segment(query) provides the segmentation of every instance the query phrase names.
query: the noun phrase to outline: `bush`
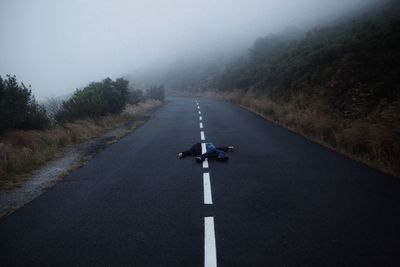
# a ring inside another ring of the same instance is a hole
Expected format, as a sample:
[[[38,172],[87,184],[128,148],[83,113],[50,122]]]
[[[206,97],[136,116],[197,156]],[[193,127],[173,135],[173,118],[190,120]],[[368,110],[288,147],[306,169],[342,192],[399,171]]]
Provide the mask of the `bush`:
[[[10,128],[21,129],[43,129],[49,126],[50,121],[47,115],[45,108],[37,103],[37,102],[32,94],[31,89],[26,87],[23,83],[18,84],[16,76],[7,75],[7,79],[3,80],[0,75],[0,132]]]
[[[109,77],[100,82],[93,82],[83,89],[77,89],[73,96],[68,100],[63,102],[62,109],[55,116],[56,121],[71,121],[87,117],[94,118],[108,114],[119,114],[123,109],[125,105],[129,100],[128,81],[121,78],[112,81]]]
[[[165,99],[165,93],[164,86],[160,85],[162,86],[153,86],[149,89],[146,92],[145,97],[148,99],[153,99],[161,101],[164,101]]]
[[[117,114],[121,113],[124,107],[127,103],[129,99],[129,81],[122,78],[117,78],[114,83],[109,77],[103,81],[103,96],[106,101],[107,105],[107,112],[105,113]]]
[[[129,104],[134,104],[132,105],[138,104],[138,103],[143,101],[144,99],[143,91],[139,89],[131,89],[129,92],[130,96],[129,97]]]

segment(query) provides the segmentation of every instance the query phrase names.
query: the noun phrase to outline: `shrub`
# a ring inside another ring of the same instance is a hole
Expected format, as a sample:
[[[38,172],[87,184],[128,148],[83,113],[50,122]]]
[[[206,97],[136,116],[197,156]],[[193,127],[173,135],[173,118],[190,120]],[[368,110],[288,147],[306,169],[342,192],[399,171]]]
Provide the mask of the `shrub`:
[[[164,101],[165,99],[165,93],[164,86],[160,85],[162,86],[153,86],[149,89],[146,92],[145,97],[148,99],[153,99],[161,101]]]
[[[26,87],[23,83],[19,84],[17,81],[16,76],[7,75],[7,79],[3,80],[0,75],[0,132],[10,128],[21,129],[43,129],[49,126],[49,122],[50,122],[45,109],[43,106],[39,105],[32,94],[31,89]]]
[[[87,117],[94,118],[108,114],[119,114],[123,109],[125,105],[129,100],[128,81],[121,78],[112,81],[109,77],[100,82],[93,82],[83,89],[77,89],[73,96],[68,100],[63,102],[62,110],[56,113],[55,118],[58,121],[71,121]]]
[[[103,82],[103,96],[107,104],[107,113],[116,114],[120,114],[129,99],[129,82],[122,78],[116,79],[114,83],[110,78],[106,78]]]
[[[144,99],[143,91],[139,89],[131,89],[129,92],[129,99],[128,103],[133,105],[138,104],[138,103],[143,101]]]

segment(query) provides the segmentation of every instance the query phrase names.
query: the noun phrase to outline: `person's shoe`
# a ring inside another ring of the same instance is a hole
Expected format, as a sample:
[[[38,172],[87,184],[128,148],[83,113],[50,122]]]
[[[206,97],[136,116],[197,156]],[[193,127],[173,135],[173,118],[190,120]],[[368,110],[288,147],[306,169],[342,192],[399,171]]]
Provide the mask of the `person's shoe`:
[[[234,150],[234,146],[228,146],[228,151],[233,151]]]
[[[178,153],[178,158],[182,158],[183,157],[183,153]]]
[[[201,157],[196,157],[195,160],[196,158],[196,162],[201,163],[204,161]]]

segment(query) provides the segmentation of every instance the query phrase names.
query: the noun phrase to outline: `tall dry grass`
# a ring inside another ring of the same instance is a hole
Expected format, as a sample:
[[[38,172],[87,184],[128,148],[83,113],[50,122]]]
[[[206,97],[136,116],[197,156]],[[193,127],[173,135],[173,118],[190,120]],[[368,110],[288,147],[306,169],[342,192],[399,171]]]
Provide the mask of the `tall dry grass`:
[[[276,102],[265,96],[257,96],[251,93],[246,93],[236,90],[229,93],[206,92],[204,96],[235,103],[241,105],[250,110],[260,115],[308,138],[357,160],[395,176],[400,177],[400,137],[393,124],[388,124],[384,122],[389,120],[376,118],[376,113],[372,113],[371,117],[361,118],[357,120],[351,120],[345,119],[334,112],[330,107],[323,97],[306,95],[302,93],[293,94],[284,102]]]
[[[53,128],[42,131],[32,131],[12,130],[0,136],[0,189],[8,189],[19,185],[25,178],[27,174],[39,166],[52,159],[67,146],[79,143],[101,135],[107,130],[121,126],[129,121],[136,119],[148,112],[160,106],[162,102],[155,100],[149,100],[135,105],[127,105],[121,115],[112,115],[106,116],[96,119],[87,119],[64,123]]]

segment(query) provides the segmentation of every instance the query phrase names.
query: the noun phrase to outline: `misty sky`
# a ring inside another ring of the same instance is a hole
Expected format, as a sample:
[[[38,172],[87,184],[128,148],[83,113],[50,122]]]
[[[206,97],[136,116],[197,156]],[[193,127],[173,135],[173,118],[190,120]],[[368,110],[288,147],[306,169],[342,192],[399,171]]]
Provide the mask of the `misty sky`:
[[[0,75],[15,74],[18,80],[31,85],[33,92],[38,99],[44,99],[49,96],[58,96],[68,94],[92,81],[102,79],[108,76],[114,78],[134,71],[139,68],[162,64],[169,60],[191,57],[204,57],[212,53],[220,53],[249,47],[256,37],[279,31],[290,25],[304,26],[314,24],[329,17],[334,17],[349,11],[355,10],[373,0],[214,0],[43,0],[0,0]]]

